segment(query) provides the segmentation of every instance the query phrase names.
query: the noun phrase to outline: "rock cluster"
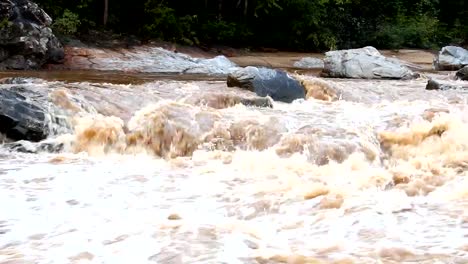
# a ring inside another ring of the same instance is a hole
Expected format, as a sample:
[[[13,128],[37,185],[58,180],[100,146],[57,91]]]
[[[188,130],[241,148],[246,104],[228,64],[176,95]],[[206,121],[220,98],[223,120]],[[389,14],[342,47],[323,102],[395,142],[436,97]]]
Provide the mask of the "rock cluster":
[[[27,0],[0,0],[0,69],[37,69],[47,62],[52,63],[60,63],[64,58],[64,50],[61,44],[50,28],[52,20],[37,4]]]

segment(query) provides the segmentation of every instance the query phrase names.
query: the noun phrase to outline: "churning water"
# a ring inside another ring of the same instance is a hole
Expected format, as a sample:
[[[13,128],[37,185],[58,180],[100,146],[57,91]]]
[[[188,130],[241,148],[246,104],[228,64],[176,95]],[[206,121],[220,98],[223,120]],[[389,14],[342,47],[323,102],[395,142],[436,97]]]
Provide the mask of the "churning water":
[[[468,93],[464,91],[425,91],[425,78],[411,81],[327,80],[301,76],[308,89],[308,99],[287,104],[274,102],[272,109],[240,105],[240,99],[254,96],[249,92],[226,87],[224,80],[161,80],[134,84],[117,84],[90,82],[67,82],[33,79],[21,85],[47,94],[53,104],[61,108],[69,123],[46,140],[64,146],[59,153],[22,153],[3,147],[0,152],[0,263],[406,263],[468,263]]]

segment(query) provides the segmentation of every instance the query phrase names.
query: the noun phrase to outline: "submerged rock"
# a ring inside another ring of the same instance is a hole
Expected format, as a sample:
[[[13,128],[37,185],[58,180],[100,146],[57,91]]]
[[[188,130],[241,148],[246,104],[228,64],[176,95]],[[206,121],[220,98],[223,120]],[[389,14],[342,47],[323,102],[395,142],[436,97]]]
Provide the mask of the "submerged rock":
[[[305,57],[297,61],[293,64],[294,67],[302,69],[323,69],[324,67],[324,63],[322,59],[310,57]]]
[[[64,58],[64,51],[62,46],[49,27],[53,20],[36,4],[27,0],[0,0],[0,21],[3,21],[0,26],[0,69],[37,69],[47,62],[56,63],[62,62]]]
[[[363,47],[365,48],[355,49],[331,51],[325,53],[326,57],[324,60],[324,69],[322,73],[325,77],[368,79],[410,79],[418,76],[397,60],[387,58],[382,55],[373,47]]]
[[[305,98],[305,91],[303,86],[295,79],[291,77],[284,71],[265,68],[259,68],[250,66],[236,71],[228,75],[227,82],[228,87],[240,87],[254,92],[261,97],[270,96],[273,100],[285,102],[289,103],[297,99]]]
[[[460,69],[468,64],[468,50],[460,47],[454,46],[447,46],[442,48],[438,55],[435,58],[433,63],[436,70],[456,70]]]
[[[461,89],[468,89],[468,86],[456,85],[441,83],[441,82],[436,80],[430,79],[427,84],[426,86],[426,90],[442,90]]]
[[[34,154],[43,152],[52,153],[56,153],[60,152],[64,150],[64,145],[63,143],[53,142],[32,142],[21,140],[16,142],[6,143],[3,146],[3,147],[10,150],[25,153],[32,153]]]
[[[272,108],[273,106],[271,99],[267,97],[247,97],[229,94],[209,94],[207,95],[203,95],[199,97],[195,96],[191,96],[185,100],[185,103],[188,103],[196,105],[205,105],[217,109],[222,109],[234,106],[240,104],[247,106],[260,107],[267,107]]]
[[[461,69],[457,71],[456,76],[457,78],[461,80],[466,80],[464,81],[468,80],[468,66],[466,66]]]

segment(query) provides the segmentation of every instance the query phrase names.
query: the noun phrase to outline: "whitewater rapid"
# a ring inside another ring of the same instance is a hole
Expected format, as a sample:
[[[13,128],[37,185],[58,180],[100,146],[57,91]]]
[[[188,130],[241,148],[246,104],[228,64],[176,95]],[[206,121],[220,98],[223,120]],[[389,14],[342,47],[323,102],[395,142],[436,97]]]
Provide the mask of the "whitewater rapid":
[[[249,92],[226,87],[224,80],[194,81],[162,80],[131,84],[98,83],[90,81],[68,82],[31,79],[21,85],[47,94],[53,104],[60,106],[68,121],[64,129],[56,129],[47,141],[62,146],[59,152],[23,153],[4,146],[0,150],[0,263],[468,263],[468,116],[467,91],[428,91],[424,89],[427,80],[423,78],[409,81],[333,80],[301,76],[308,89],[308,99],[287,104],[274,102],[272,108],[246,106],[239,103],[239,98],[255,96]]]

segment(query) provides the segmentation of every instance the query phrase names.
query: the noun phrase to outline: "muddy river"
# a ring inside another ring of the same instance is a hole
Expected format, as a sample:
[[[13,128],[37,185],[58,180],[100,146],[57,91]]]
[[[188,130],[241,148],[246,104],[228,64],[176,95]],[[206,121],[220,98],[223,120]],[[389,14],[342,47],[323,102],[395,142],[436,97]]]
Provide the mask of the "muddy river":
[[[238,104],[235,98],[254,96],[250,92],[227,87],[223,78],[166,75],[78,72],[31,73],[20,85],[46,94],[66,110],[65,117],[71,125],[55,131],[46,141],[63,146],[59,152],[32,151],[27,153],[0,146],[0,263],[267,263],[468,263],[468,90],[425,91],[426,78],[408,81],[319,79],[313,76],[301,75],[312,87],[307,100],[297,100],[290,104],[274,102],[271,109]],[[0,76],[21,76],[7,71]],[[12,84],[1,84],[0,88],[7,88]]]

